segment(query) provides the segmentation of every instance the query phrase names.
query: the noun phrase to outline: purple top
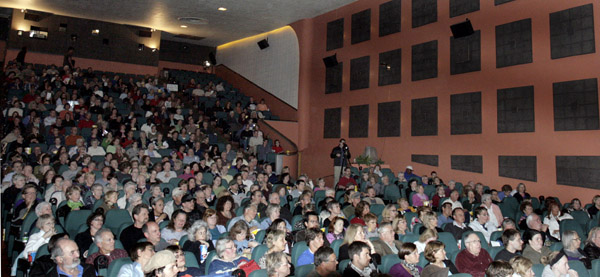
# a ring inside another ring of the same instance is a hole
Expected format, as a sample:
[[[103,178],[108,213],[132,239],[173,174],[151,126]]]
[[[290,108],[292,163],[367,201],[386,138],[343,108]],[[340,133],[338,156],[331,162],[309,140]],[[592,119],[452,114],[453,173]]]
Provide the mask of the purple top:
[[[428,196],[424,194],[422,195],[421,195],[417,193],[413,195],[412,199],[412,203],[414,207],[418,207],[423,206],[423,202],[429,200]]]
[[[401,263],[399,263],[391,267],[389,274],[393,277],[412,277],[413,275],[404,268]],[[418,268],[419,272],[422,272],[422,268],[419,266],[415,266]]]

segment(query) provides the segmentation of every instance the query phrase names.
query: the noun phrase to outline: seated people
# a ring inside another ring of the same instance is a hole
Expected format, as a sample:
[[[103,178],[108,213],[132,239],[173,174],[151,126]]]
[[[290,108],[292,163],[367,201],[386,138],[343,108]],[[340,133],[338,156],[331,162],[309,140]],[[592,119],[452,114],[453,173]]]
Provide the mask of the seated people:
[[[520,255],[520,251],[522,250],[523,242],[519,231],[515,229],[507,229],[502,234],[502,241],[505,248],[500,251],[496,255],[494,259],[496,260],[500,260],[508,262],[514,257]]]
[[[461,240],[462,238],[463,233],[467,232],[468,231],[472,231],[472,229],[465,224],[465,217],[464,210],[461,208],[455,208],[452,212],[453,221],[452,224],[448,224],[444,227],[444,231],[447,232],[451,233],[457,241]]]
[[[282,252],[273,252],[265,255],[267,273],[269,277],[285,277],[290,275],[291,265],[286,254]]]
[[[398,254],[398,253],[402,246],[401,242],[395,239],[395,234],[390,223],[385,223],[380,226],[378,230],[379,236],[379,240],[372,241],[376,253],[382,257],[391,254]]]
[[[401,262],[393,266],[390,270],[390,275],[395,276],[418,276],[422,272],[422,268],[416,264],[419,262],[419,255],[418,251],[416,247],[413,243],[405,243],[399,248],[398,257],[400,258]]]
[[[461,273],[466,273],[470,274],[474,277],[485,277],[485,271],[488,266],[492,261],[492,259],[487,251],[481,247],[481,243],[485,243],[486,242],[481,242],[479,236],[474,233],[470,233],[465,239],[465,244],[466,248],[460,251],[456,258],[456,266]]]
[[[348,248],[348,254],[351,258],[351,261],[343,272],[343,276],[360,276],[370,276],[374,273],[377,273],[377,269],[371,262],[371,254],[370,246],[363,242],[359,241],[354,241]],[[417,260],[418,262],[418,255]]]
[[[306,229],[306,241],[309,248],[300,255],[296,264],[297,266],[301,266],[307,264],[312,264],[314,261],[314,254],[318,248],[322,247],[324,242],[322,232],[316,228]]]
[[[141,228],[148,222],[149,207],[145,204],[139,204],[132,209],[132,215],[134,223],[125,229],[121,232],[120,239],[125,249],[131,249],[140,239],[144,238],[144,233]]]
[[[188,230],[188,239],[183,245],[183,250],[185,251],[192,252],[196,258],[201,272],[205,272],[205,260],[209,252],[215,249],[212,238],[211,240],[211,234],[208,229],[208,224],[202,220],[198,220],[192,224],[192,225]],[[202,245],[206,246],[206,251],[203,253],[200,252],[200,246]]]
[[[308,274],[307,277],[316,277],[335,276],[339,276],[336,271],[337,263],[338,265],[337,258],[332,248],[326,246],[322,246],[316,251],[314,255],[314,261],[315,269]]]
[[[543,257],[547,256],[552,252],[548,247],[544,245],[544,241],[543,236],[539,231],[533,230],[526,230],[523,237],[523,240],[526,244],[522,253],[522,256],[530,260],[535,264],[540,264]]]
[[[199,276],[204,275],[205,271],[203,271],[196,267],[187,267],[186,264],[185,255],[181,248],[177,245],[171,245],[166,248],[166,250],[171,251],[174,255],[176,259],[176,265],[178,272],[178,276]]]
[[[424,251],[424,257],[430,262],[423,270],[421,276],[448,276],[459,273],[458,270],[452,262],[452,261],[447,259],[446,256],[445,246],[442,242],[436,241],[432,241],[427,244]]]
[[[61,238],[56,243],[55,248],[53,251],[53,259],[56,265],[48,271],[53,273],[50,276],[60,276],[64,275],[69,276],[78,276],[87,277],[96,276],[96,274],[93,266],[89,264],[80,265],[80,257],[77,245],[74,241],[66,238]],[[57,275],[53,274],[57,272]]]
[[[111,231],[107,228],[102,228],[96,232],[94,238],[94,242],[98,247],[98,252],[88,255],[88,256],[85,262],[92,265],[94,264],[94,261],[98,256],[103,255],[108,258],[108,264],[117,259],[125,257],[128,257],[128,253],[124,250],[115,248],[115,243],[114,236]]]
[[[493,223],[489,221],[489,215],[487,209],[484,207],[477,207],[474,212],[475,220],[470,223],[469,226],[473,231],[481,232],[485,236],[486,241],[482,243],[490,244],[490,238],[492,233],[498,229]]]
[[[167,250],[163,250],[156,253],[152,256],[143,268],[146,276],[176,276],[180,269],[177,266],[177,260],[175,256],[171,251]]]
[[[593,260],[600,258],[600,227],[594,227],[589,231],[588,238],[585,245],[584,250],[585,255],[590,259]]]
[[[580,249],[581,239],[575,230],[568,230],[563,232],[562,237],[563,251],[567,257],[568,261],[574,260],[578,260],[582,262],[588,270],[591,269],[591,260],[586,256],[584,251]]]
[[[217,255],[214,259],[210,264],[208,274],[227,274],[232,272],[236,270],[240,266],[244,264],[250,260],[242,256],[238,256],[236,250],[235,243],[230,239],[228,238],[218,239],[216,246],[215,246]]]
[[[155,253],[153,245],[149,241],[136,243],[130,251],[129,255],[133,263],[124,265],[119,269],[118,276],[144,276],[144,272],[143,269],[144,267]]]

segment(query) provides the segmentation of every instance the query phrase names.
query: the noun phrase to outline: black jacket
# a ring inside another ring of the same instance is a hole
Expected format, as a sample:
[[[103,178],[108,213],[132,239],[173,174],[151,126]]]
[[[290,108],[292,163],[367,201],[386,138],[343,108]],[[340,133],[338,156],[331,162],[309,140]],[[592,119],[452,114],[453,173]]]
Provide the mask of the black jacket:
[[[593,243],[587,243],[584,248],[584,250],[583,250],[585,254],[590,260],[594,260],[600,258],[600,247],[595,246]]]
[[[347,145],[344,145],[344,149],[338,146],[332,149],[330,156],[334,161],[334,166],[348,166],[350,165],[349,160],[351,156],[351,154]],[[340,154],[340,157],[337,157],[337,154]]]

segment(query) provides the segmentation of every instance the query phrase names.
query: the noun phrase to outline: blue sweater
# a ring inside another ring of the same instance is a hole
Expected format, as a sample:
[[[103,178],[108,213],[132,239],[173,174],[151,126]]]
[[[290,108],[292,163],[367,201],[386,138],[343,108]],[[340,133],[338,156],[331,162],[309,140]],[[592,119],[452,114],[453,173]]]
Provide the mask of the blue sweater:
[[[243,257],[239,257],[231,262],[227,262],[220,259],[216,258],[210,263],[209,270],[209,274],[218,274],[229,273],[237,269],[237,265],[242,261],[249,261],[247,258]]]
[[[297,262],[297,266],[300,266],[308,264],[313,264],[314,262],[314,253],[311,252],[310,249],[306,249],[299,257]]]

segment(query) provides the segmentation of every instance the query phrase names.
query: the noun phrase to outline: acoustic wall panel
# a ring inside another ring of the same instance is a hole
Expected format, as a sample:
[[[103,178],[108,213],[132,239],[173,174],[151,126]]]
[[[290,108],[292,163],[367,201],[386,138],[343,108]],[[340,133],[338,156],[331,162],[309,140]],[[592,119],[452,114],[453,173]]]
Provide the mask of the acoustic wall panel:
[[[450,5],[450,18],[455,17],[460,15],[477,11],[480,9],[480,0],[451,0],[449,1]]]
[[[415,28],[428,24],[435,22],[437,22],[437,0],[412,0],[412,27]]]
[[[401,0],[394,0],[384,3],[379,6],[379,36],[381,37],[399,32],[401,31]]]
[[[438,133],[438,118],[437,101],[437,97],[431,97],[429,98],[413,99],[411,103],[411,136],[436,136]]]
[[[385,52],[379,54],[379,67],[378,82],[379,86],[401,83],[401,49],[397,49]]]
[[[439,166],[439,159],[438,155],[426,155],[412,154],[411,157],[411,161],[414,162],[428,165],[433,166]]]
[[[451,155],[451,169],[458,170],[479,173],[483,173],[483,163],[481,155]]]
[[[499,176],[523,180],[537,182],[537,156],[499,156]]]
[[[326,79],[325,92],[326,94],[333,93],[338,93],[342,91],[343,64],[342,61],[335,66],[326,68]]]
[[[479,29],[473,34],[465,37],[457,38],[451,37],[451,55],[450,59],[451,65],[451,74],[453,75],[477,71],[481,71],[481,35]]]
[[[498,119],[497,129],[498,133],[535,132],[534,95],[534,86],[523,86],[525,87],[520,87],[501,89],[497,90],[497,121]]]
[[[393,102],[378,103],[378,137],[400,137],[401,117],[401,101],[395,101]]]
[[[514,1],[515,0],[494,0],[494,2],[495,6],[496,6],[506,3]]]
[[[349,113],[349,138],[364,138],[368,137],[369,121],[369,105],[359,105],[357,106],[350,106]]]
[[[371,8],[363,11],[356,13],[352,15],[351,30],[351,43],[354,44],[361,42],[370,40],[371,16]]]
[[[597,189],[600,189],[600,156],[556,156],[556,164],[557,182],[558,184],[582,187]]]
[[[412,81],[425,80],[423,79],[436,78],[438,75],[438,44],[437,40],[423,43],[412,46],[412,52],[411,77]]]
[[[350,90],[355,90],[360,89],[369,88],[370,66],[370,56],[364,56],[364,57],[353,59],[351,60],[350,77]]]
[[[331,108],[324,110],[324,138],[340,138],[341,134],[341,108]]]
[[[597,78],[592,79],[588,79],[554,83],[553,86],[554,108],[554,115],[555,131],[586,130],[599,130],[598,90]]]
[[[497,26],[496,27],[496,67],[499,68],[515,65],[529,63],[533,63],[532,46],[532,38],[531,19],[524,19],[517,21]]]
[[[340,18],[340,19],[333,21],[327,23],[327,31],[326,46],[326,50],[328,51],[344,47],[343,46],[344,24],[344,18]]]
[[[593,4],[585,5],[553,13],[550,14],[550,24],[551,58],[555,59],[591,53],[595,53],[594,19],[593,18]]]
[[[481,134],[482,130],[481,98],[481,92],[474,92],[470,93],[464,93],[451,95],[451,135],[468,134]]]

